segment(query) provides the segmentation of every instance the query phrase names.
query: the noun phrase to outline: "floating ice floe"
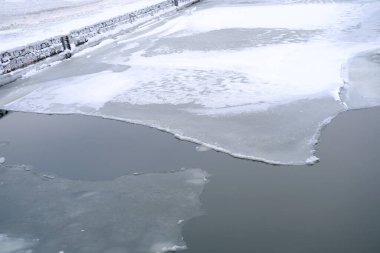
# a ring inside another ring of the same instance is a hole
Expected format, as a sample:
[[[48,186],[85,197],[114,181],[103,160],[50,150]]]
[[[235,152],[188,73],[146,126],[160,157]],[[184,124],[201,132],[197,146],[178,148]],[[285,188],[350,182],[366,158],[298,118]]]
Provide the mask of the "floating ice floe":
[[[138,177],[132,176],[124,176],[114,180],[97,182],[75,181],[59,178],[52,180],[44,180],[44,175],[28,172],[21,167],[14,167],[0,168],[1,178],[4,183],[0,185],[0,202],[7,204],[1,206],[2,218],[0,222],[0,253],[57,252],[98,253],[111,252],[156,253],[184,249],[185,247],[181,234],[182,220],[187,220],[200,214],[200,202],[199,197],[206,182],[207,174],[199,169],[188,169],[173,173],[145,174]],[[34,239],[17,239],[26,237]]]
[[[11,237],[5,234],[0,234],[0,252],[3,253],[30,253],[34,252],[31,249],[37,242],[38,244],[38,240],[33,239],[29,239],[17,238]]]
[[[206,152],[211,150],[212,149],[208,147],[203,145],[200,145],[196,147],[196,151],[201,152]]]

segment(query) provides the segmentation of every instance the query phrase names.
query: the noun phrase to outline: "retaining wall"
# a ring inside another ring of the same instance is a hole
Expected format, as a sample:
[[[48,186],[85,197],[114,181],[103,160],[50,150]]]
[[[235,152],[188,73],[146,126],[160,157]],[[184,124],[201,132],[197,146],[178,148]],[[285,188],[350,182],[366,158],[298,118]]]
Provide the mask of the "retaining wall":
[[[42,62],[50,62],[72,57],[70,56],[87,47],[97,44],[105,38],[119,33],[124,30],[133,28],[160,15],[182,8],[184,8],[201,0],[167,0],[157,4],[107,20],[73,31],[69,34],[55,37],[3,52],[0,53],[0,86],[13,81],[19,77],[17,73],[29,66]]]

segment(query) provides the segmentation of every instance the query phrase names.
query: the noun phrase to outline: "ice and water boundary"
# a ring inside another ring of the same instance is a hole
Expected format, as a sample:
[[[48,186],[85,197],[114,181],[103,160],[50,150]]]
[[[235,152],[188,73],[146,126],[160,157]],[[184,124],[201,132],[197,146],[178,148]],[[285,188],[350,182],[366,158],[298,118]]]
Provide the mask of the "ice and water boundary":
[[[88,26],[72,31],[68,34],[45,39],[34,43],[2,52],[0,52],[0,86],[14,81],[22,76],[26,70],[35,65],[40,64],[50,64],[70,57],[74,54],[84,49],[98,44],[103,40],[111,36],[114,36],[126,30],[135,28],[140,25],[157,17],[175,11],[185,8],[200,1],[201,0],[166,0],[159,3],[119,16]]]

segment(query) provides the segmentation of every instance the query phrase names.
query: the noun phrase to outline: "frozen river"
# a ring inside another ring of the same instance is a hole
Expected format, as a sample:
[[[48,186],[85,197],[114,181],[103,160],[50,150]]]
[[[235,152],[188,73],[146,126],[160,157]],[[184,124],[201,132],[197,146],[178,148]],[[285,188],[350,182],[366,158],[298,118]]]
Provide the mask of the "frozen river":
[[[201,194],[207,182],[208,172],[216,176],[211,178],[211,193],[206,194],[206,211],[212,215],[201,224],[190,225],[185,236],[195,240],[198,234],[210,237],[207,227],[220,226],[221,234],[229,223],[233,229],[244,229],[262,239],[252,248],[257,252],[280,252],[281,248],[264,246],[272,239],[287,252],[296,252],[295,238],[303,238],[300,249],[318,252],[376,252],[379,246],[373,236],[379,231],[378,221],[369,226],[379,206],[374,203],[377,183],[376,156],[363,161],[363,174],[358,173],[353,150],[349,151],[351,159],[344,160],[343,147],[328,141],[320,163],[311,169],[303,165],[316,163],[319,159],[315,150],[322,129],[342,111],[380,105],[380,2],[375,0],[347,1],[224,1],[208,0],[176,15],[151,22],[131,33],[107,40],[95,48],[88,49],[68,60],[0,88],[0,109],[47,114],[81,114],[141,124],[168,132],[181,139],[200,144],[198,151],[206,151],[210,148],[224,153],[182,151],[178,143],[157,138],[150,131],[138,130],[119,138],[130,142],[108,143],[100,150],[123,157],[119,162],[110,155],[94,154],[93,149],[108,139],[95,136],[106,132],[121,133],[121,129],[95,122],[93,131],[82,133],[92,125],[77,115],[71,128],[69,121],[13,113],[2,119],[5,137],[0,139],[6,163],[0,169],[0,200],[8,205],[0,207],[0,253],[72,253],[161,252],[186,248],[181,233],[183,223],[201,214]],[[241,243],[246,246],[252,240],[215,233],[215,240],[192,245],[208,252],[230,252]],[[340,142],[339,133],[350,129],[352,135],[366,119],[357,115],[358,123],[342,120],[329,135]],[[274,164],[298,165],[279,167],[233,158],[225,154]],[[230,239],[225,251],[215,245],[224,238]],[[335,248],[325,235],[329,233],[338,240]],[[48,144],[36,138],[45,134]],[[340,245],[344,241],[351,241],[346,248]],[[344,148],[355,146],[352,140]],[[364,219],[359,224],[354,215]],[[115,150],[126,150],[127,156]],[[286,245],[285,237],[294,243]],[[365,250],[356,245],[368,245]],[[43,155],[50,152],[53,159]],[[229,204],[222,211],[224,201]],[[100,139],[101,143],[87,140]],[[6,152],[8,146],[16,148]],[[354,233],[356,228],[364,234]],[[22,131],[24,138],[17,138]],[[373,154],[369,146],[367,154]]]
[[[95,50],[90,49],[59,65],[8,86],[1,90],[0,107],[10,110],[49,113],[79,113],[123,120],[155,127],[172,133],[180,138],[190,140],[235,156],[280,164],[298,164],[313,163],[317,161],[314,150],[321,128],[338,113],[351,107],[352,97],[342,96],[341,89],[348,96],[353,89],[360,91],[356,99],[362,104],[376,105],[378,101],[378,84],[365,82],[365,88],[356,88],[355,78],[350,77],[356,69],[347,63],[355,56],[377,48],[379,44],[380,5],[379,1],[316,1],[276,3],[271,4],[253,1],[205,1],[192,9],[173,17],[149,24],[135,32],[105,42]],[[371,76],[373,80],[378,80],[378,56],[374,50],[364,61],[369,70],[362,77]]]

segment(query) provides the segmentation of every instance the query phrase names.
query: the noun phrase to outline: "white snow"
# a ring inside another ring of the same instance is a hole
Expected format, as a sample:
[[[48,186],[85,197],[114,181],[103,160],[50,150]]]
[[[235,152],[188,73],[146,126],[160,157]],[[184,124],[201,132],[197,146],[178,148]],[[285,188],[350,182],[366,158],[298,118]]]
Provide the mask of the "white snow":
[[[313,164],[319,161],[319,158],[315,156],[313,156],[309,157],[306,161],[306,164]]]
[[[194,103],[206,108],[222,108],[253,104],[263,109],[263,103],[276,104],[288,103],[300,99],[330,95],[339,100],[339,88],[344,85],[342,77],[342,67],[349,58],[361,51],[378,47],[379,39],[371,41],[342,41],[338,38],[344,30],[362,23],[368,15],[380,10],[380,3],[363,4],[339,3],[334,4],[302,4],[263,6],[210,8],[177,18],[148,33],[149,35],[191,38],[194,34],[226,29],[258,28],[316,30],[322,29],[323,33],[312,37],[306,42],[288,42],[286,30],[271,41],[261,41],[265,45],[238,50],[220,50],[202,51],[184,50],[180,52],[165,52],[165,47],[156,49],[158,56],[146,57],[146,51],[132,56],[129,63],[134,67],[129,74],[133,80],[139,87],[132,91],[121,95],[115,101],[136,104],[175,104]],[[154,81],[156,85],[145,85]],[[231,107],[226,110],[231,114]],[[287,31],[291,34],[297,31]],[[217,78],[224,81],[217,82]]]
[[[299,29],[324,29],[336,27],[341,28],[342,25],[346,25],[354,21],[351,15],[358,11],[355,4],[326,4],[310,3],[308,4],[274,5],[263,5],[247,7],[243,6],[211,8],[195,12],[190,16],[185,16],[167,23],[166,27],[170,28],[169,33],[180,32],[180,35],[186,34],[201,33],[215,30],[236,28],[240,29],[245,28],[276,28]]]
[[[312,43],[288,44],[259,48],[254,48],[236,51],[219,51],[201,52],[187,51],[182,53],[162,55],[151,57],[136,56],[131,58],[131,63],[134,67],[134,72],[130,77],[134,83],[140,84],[136,88],[117,97],[115,101],[142,105],[147,104],[175,104],[194,103],[206,108],[223,108],[243,105],[268,103],[273,104],[294,101],[304,98],[335,94],[339,86],[343,85],[340,75],[341,64],[350,57],[350,49],[322,42],[314,42]],[[155,85],[144,85],[155,81]],[[146,76],[142,73],[151,73]],[[223,79],[219,83],[217,79]]]
[[[41,83],[41,88],[33,92],[29,95],[32,100],[41,101],[37,104],[26,102],[25,106],[29,106],[31,110],[41,110],[46,109],[50,106],[56,104],[61,104],[75,106],[83,106],[97,110],[102,107],[106,103],[111,100],[117,95],[131,88],[132,84],[122,73],[116,73],[108,71],[104,71],[96,74],[90,74],[77,77],[70,77]]]
[[[161,253],[170,252],[174,252],[187,249],[187,247],[186,246],[182,246],[174,245],[171,243],[160,242],[152,246],[151,251],[153,253]]]
[[[90,25],[152,5],[163,1],[161,0],[66,0],[62,1],[42,0],[0,0],[0,36],[0,52],[3,51],[56,36],[68,34],[70,31]]]

